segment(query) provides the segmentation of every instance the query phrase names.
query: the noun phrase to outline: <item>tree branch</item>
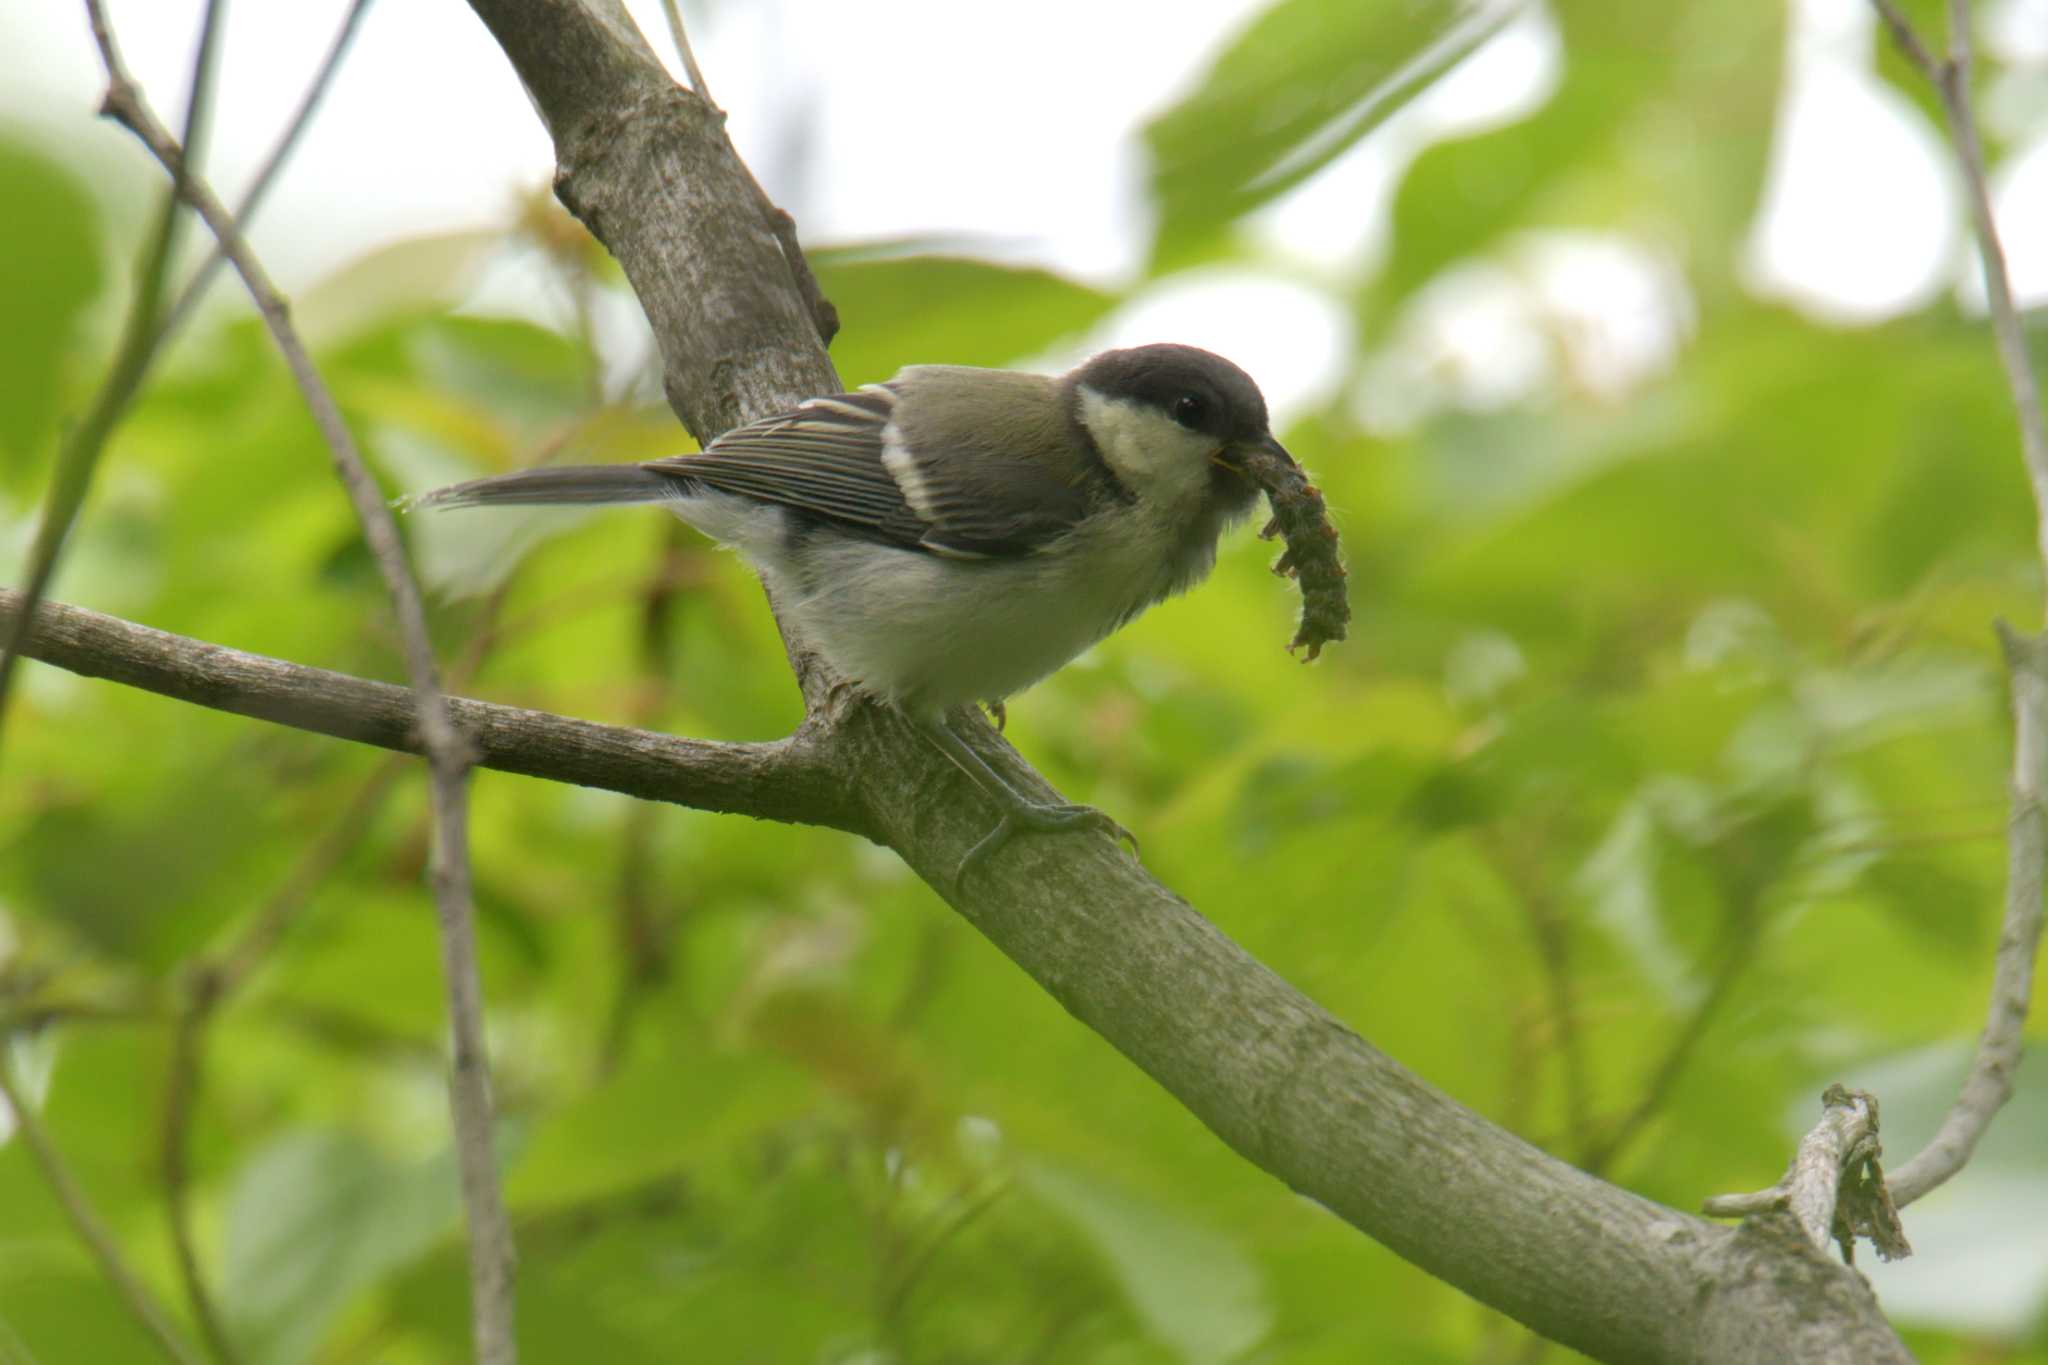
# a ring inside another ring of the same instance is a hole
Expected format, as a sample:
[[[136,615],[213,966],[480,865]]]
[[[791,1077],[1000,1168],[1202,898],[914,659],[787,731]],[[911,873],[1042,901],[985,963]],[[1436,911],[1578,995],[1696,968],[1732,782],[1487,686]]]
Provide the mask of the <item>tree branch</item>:
[[[372,0],[354,0],[293,114],[235,210],[233,219],[245,230],[307,130],[353,42]],[[153,343],[162,347],[192,314],[226,257],[219,243],[196,270],[166,313]],[[190,146],[189,134],[180,141]]]
[[[2012,767],[2005,904],[1986,1020],[1968,1075],[1937,1131],[1921,1151],[1891,1172],[1890,1187],[1894,1203],[1904,1208],[1962,1170],[1996,1114],[2011,1097],[2022,1053],[2036,957],[2043,929],[2043,879],[2048,860],[2048,714],[2048,636],[2021,636],[2001,621],[1998,631],[2006,659],[2015,729]]]
[[[1957,1099],[1927,1147],[1893,1172],[1889,1187],[1901,1208],[1945,1182],[1963,1167],[1994,1116],[2011,1096],[2031,996],[2034,965],[2043,929],[2043,882],[2048,873],[2048,829],[2044,829],[2044,782],[2048,782],[2048,637],[2020,637],[2000,622],[1999,632],[2007,663],[2015,725],[2005,905],[1987,1018],[1970,1070]],[[1903,12],[1890,0],[1872,0],[1895,42],[1934,87],[1943,107],[1978,246],[1990,320],[2020,428],[2022,454],[2036,506],[2036,549],[2043,569],[2048,572],[2048,430],[1991,204],[1984,157],[1969,94],[1972,16],[1968,0],[1950,0],[1948,59],[1937,61]]]
[[[175,191],[200,213],[247,288],[323,437],[391,600],[412,685],[412,699],[428,763],[435,846],[431,875],[450,1028],[449,1100],[468,1239],[473,1339],[481,1365],[513,1365],[518,1359],[514,1320],[514,1248],[498,1180],[488,1054],[484,1035],[482,992],[476,949],[468,851],[466,784],[472,754],[453,723],[442,691],[423,604],[386,502],[355,447],[351,432],[289,320],[285,302],[246,243],[237,225],[152,112],[119,56],[100,0],[86,0],[109,83],[103,109],[139,138],[172,176]]]
[[[827,771],[810,732],[765,744],[717,743],[602,725],[520,708],[451,698],[455,724],[478,755],[479,766],[708,810],[869,833],[869,826],[838,775]],[[44,603],[24,648],[27,656],[88,677],[104,678],[178,700],[415,755],[422,753],[411,694],[405,688],[217,646],[60,603]],[[0,625],[18,621],[23,594],[0,588]]]
[[[1880,1165],[1878,1100],[1869,1093],[1831,1084],[1823,1094],[1823,1118],[1801,1140],[1786,1174],[1772,1188],[1753,1194],[1719,1196],[1705,1201],[1705,1212],[1718,1217],[1747,1216],[1774,1210],[1788,1211],[1816,1251],[1838,1242],[1845,1260],[1852,1260],[1855,1238],[1868,1235],[1885,1261],[1911,1255]]]

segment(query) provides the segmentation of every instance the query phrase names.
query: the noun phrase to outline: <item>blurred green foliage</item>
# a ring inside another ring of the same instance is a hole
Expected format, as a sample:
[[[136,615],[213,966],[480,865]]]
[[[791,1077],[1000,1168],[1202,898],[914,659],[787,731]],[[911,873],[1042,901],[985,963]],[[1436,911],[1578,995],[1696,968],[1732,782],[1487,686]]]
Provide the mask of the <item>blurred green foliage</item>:
[[[1736,273],[1775,119],[1783,18],[1770,6],[1558,4],[1564,63],[1555,93],[1529,117],[1426,149],[1401,180],[1384,268],[1328,290],[1363,328],[1338,394],[1284,433],[1330,497],[1355,570],[1354,639],[1305,671],[1282,651],[1297,603],[1250,536],[1228,545],[1214,583],[1150,615],[1011,707],[1010,737],[1064,790],[1137,829],[1151,869],[1288,978],[1438,1086],[1539,1143],[1675,1206],[1773,1181],[1823,1082],[1877,1084],[1898,1155],[1946,1104],[1982,1009],[2001,886],[2008,725],[1990,621],[2038,618],[2042,588],[2010,412],[1983,326],[1945,304],[1862,331],[1833,330],[1743,292]],[[1247,1166],[956,920],[888,855],[850,841],[482,772],[474,782],[478,898],[528,1360],[1295,1362],[1507,1358],[1516,1332]],[[467,1351],[463,1258],[440,1084],[442,1024],[420,777],[377,754],[31,666],[0,795],[0,1027],[58,1142],[141,1271],[186,1313],[170,1247],[163,1159],[172,1031],[198,973],[262,923],[283,928],[205,1025],[189,1152],[193,1235],[228,1329],[249,1362],[445,1362]],[[237,316],[180,343],[118,433],[57,596],[201,638],[376,677],[400,677],[386,608],[309,420],[255,322]],[[647,512],[409,522],[445,655],[471,694],[722,739],[779,736],[799,718],[773,626],[746,571]],[[456,314],[457,282],[494,260],[522,259],[586,300],[623,286],[531,212],[505,231],[396,244],[306,298],[323,369],[393,492],[545,459],[638,459],[683,439],[646,382],[620,385],[581,326]],[[1261,262],[1236,220],[1349,147],[1382,113],[1366,97],[1412,60],[1410,89],[1471,45],[1455,7],[1282,0],[1148,131],[1160,218],[1155,280],[1193,261]],[[1364,403],[1430,285],[1560,230],[1611,234],[1678,261],[1691,321],[1672,363],[1614,394],[1572,383],[1572,336],[1549,334],[1553,377],[1503,405],[1436,401],[1390,427]],[[60,153],[0,141],[0,546],[18,559],[61,414],[78,411],[99,371],[110,242]],[[847,318],[836,358],[850,383],[923,359],[999,364],[1076,338],[1126,296],[961,257],[820,252],[820,275]],[[2012,1288],[1903,1317],[1924,1360],[2048,1361],[2048,1123],[2038,1067],[1974,1169],[1940,1198],[2034,1211],[1968,1234]],[[0,1145],[0,1361],[150,1360],[17,1141]],[[1897,1283],[1962,1253],[1920,1238]]]

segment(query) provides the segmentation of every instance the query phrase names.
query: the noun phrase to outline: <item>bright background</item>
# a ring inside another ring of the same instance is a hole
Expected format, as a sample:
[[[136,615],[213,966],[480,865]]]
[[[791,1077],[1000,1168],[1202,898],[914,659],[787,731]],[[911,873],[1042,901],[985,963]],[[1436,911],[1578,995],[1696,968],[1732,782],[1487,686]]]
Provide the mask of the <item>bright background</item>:
[[[1448,4],[1359,7],[1352,0],[1029,7],[789,2],[692,8],[699,57],[743,154],[799,223],[848,324],[834,354],[850,383],[920,360],[1059,366],[1104,345],[1169,338],[1218,348],[1257,375],[1332,501],[1355,572],[1355,637],[1303,671],[1281,653],[1295,603],[1247,537],[1198,596],[1158,611],[1012,707],[1011,737],[1066,790],[1136,829],[1151,868],[1272,965],[1435,1084],[1552,1149],[1675,1206],[1772,1181],[1829,1079],[1879,1090],[1894,1158],[1910,1154],[1946,1103],[1981,1014],[2001,878],[2006,715],[1989,621],[2041,616],[2030,507],[1931,103],[1857,2],[1530,5],[1414,97],[1364,109],[1343,91],[1457,36]],[[1247,1169],[957,923],[888,856],[839,836],[741,823],[487,774],[476,781],[478,876],[532,1359],[1163,1360],[1515,1359],[1516,1333]],[[437,1065],[439,1011],[416,779],[380,780],[380,757],[34,668],[16,705],[0,818],[0,1016],[65,1148],[142,1268],[180,1308],[160,1160],[171,1029],[194,965],[279,903],[291,928],[209,1026],[190,1195],[201,1260],[248,1359],[435,1361],[460,1351],[462,1286]],[[546,458],[632,459],[685,444],[656,400],[643,327],[613,271],[542,208],[550,149],[507,65],[464,5],[382,2],[254,234],[393,493]],[[224,286],[120,431],[57,587],[61,599],[308,663],[396,677],[381,598],[302,410],[235,292]],[[719,738],[773,737],[796,719],[773,631],[745,573],[654,517],[629,513],[410,523],[443,650],[481,696]],[[158,175],[125,133],[91,119],[102,84],[80,7],[51,3],[0,11],[0,501],[0,559],[14,581],[59,431],[97,381]],[[1868,1270],[1924,1360],[2048,1360],[2048,1080],[2035,1068],[1966,1177],[1907,1213],[1914,1259]],[[0,1166],[0,1361],[146,1358],[13,1142]],[[2048,3],[1985,5],[1977,93],[2015,273],[2029,300],[2048,292]],[[346,7],[309,1],[231,8],[208,174],[232,197],[263,157]],[[113,3],[125,54],[161,112],[180,109],[197,3]],[[632,8],[666,54],[658,6]]]

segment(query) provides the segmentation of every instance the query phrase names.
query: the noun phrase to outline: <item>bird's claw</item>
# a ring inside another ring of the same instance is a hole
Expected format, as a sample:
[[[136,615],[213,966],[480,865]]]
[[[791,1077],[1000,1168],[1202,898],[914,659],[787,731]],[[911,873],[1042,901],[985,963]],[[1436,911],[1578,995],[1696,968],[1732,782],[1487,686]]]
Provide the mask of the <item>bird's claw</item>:
[[[1025,805],[1004,814],[993,829],[976,843],[963,858],[954,878],[955,888],[964,887],[970,873],[989,859],[1020,832],[1047,833],[1093,828],[1116,840],[1129,844],[1134,855],[1140,851],[1136,837],[1116,820],[1096,808],[1077,804]]]

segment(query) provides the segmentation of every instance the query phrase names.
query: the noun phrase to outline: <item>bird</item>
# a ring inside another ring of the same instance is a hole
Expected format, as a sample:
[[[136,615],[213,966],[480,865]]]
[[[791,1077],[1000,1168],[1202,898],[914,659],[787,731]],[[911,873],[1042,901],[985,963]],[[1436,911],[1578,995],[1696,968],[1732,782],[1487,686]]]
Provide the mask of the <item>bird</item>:
[[[414,509],[656,502],[712,539],[739,552],[762,576],[785,623],[841,677],[902,714],[998,807],[1000,818],[959,863],[956,886],[1019,833],[1091,828],[1133,842],[1120,824],[1091,806],[1033,801],[959,738],[949,714],[978,703],[997,708],[1159,602],[1194,587],[1212,571],[1222,535],[1249,515],[1260,488],[1245,467],[1253,453],[1293,463],[1271,431],[1267,404],[1256,382],[1229,359],[1188,345],[1159,343],[1105,351],[1058,375],[953,365],[908,365],[887,381],[814,398],[722,434],[697,453],[612,465],[537,468],[450,485],[410,500]]]

